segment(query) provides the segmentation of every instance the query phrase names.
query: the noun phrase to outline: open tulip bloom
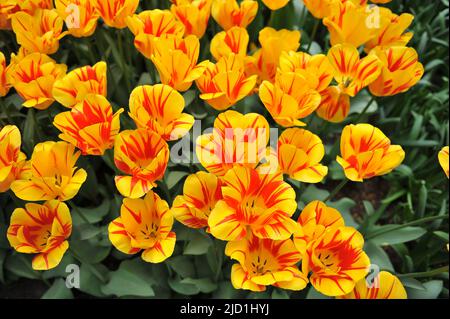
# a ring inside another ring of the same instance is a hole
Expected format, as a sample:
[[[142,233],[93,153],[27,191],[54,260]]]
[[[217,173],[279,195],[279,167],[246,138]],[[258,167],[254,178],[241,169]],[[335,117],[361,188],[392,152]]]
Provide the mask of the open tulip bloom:
[[[41,279],[52,288],[42,297],[73,296],[60,277],[71,267],[79,267],[82,294],[100,297],[189,297],[272,298],[400,299],[448,296],[448,193],[449,161],[448,132],[448,89],[440,90],[448,80],[447,40],[442,38],[448,11],[443,0],[427,6],[416,1],[374,0],[193,0],[148,1],[130,0],[0,0],[0,238],[0,282],[12,287],[15,279]],[[6,293],[0,285],[0,298]]]

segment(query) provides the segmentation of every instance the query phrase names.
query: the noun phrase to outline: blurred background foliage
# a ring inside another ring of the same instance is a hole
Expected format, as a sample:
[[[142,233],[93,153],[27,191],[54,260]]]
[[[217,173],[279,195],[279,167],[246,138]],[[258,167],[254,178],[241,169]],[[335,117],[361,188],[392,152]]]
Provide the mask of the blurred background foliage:
[[[374,265],[398,274],[407,289],[410,298],[448,298],[448,181],[438,163],[437,154],[442,147],[449,144],[449,82],[448,30],[449,0],[394,0],[389,6],[395,13],[408,12],[416,16],[411,28],[415,35],[410,45],[416,48],[426,71],[420,83],[408,92],[394,97],[380,98],[371,104],[364,120],[382,129],[395,143],[404,146],[407,155],[404,163],[392,174],[362,183],[349,183],[330,204],[340,210],[349,225],[358,227],[366,239],[365,249]],[[74,225],[69,249],[59,267],[47,272],[32,271],[31,256],[16,253],[9,247],[6,232],[12,210],[25,204],[11,192],[0,194],[0,297],[65,298],[118,297],[171,298],[190,296],[201,298],[324,298],[310,287],[300,292],[290,292],[271,287],[265,293],[252,293],[233,289],[230,282],[231,261],[224,254],[224,242],[213,240],[206,232],[189,229],[176,222],[177,243],[174,255],[161,265],[144,263],[139,256],[127,256],[112,248],[107,236],[107,224],[118,216],[121,200],[113,181],[115,171],[111,152],[102,157],[80,157],[79,165],[87,170],[89,177],[76,198],[70,202]],[[83,40],[67,36],[61,42],[61,48],[52,58],[73,68],[103,60],[108,62],[108,98],[115,108],[127,106],[130,91],[138,85],[158,82],[153,66],[133,47],[133,37],[129,29],[115,30],[100,24],[94,35]],[[343,178],[343,172],[334,160],[339,150],[339,136],[344,125],[352,122],[370,101],[370,94],[363,92],[353,100],[349,118],[342,124],[328,124],[313,115],[308,129],[321,136],[328,152],[324,162],[331,167],[326,182],[313,186],[302,185],[295,181],[288,181],[297,191],[298,209],[295,219],[305,204],[315,199],[324,199]],[[258,33],[264,26],[302,30],[302,50],[318,53],[324,52],[329,48],[328,31],[310,15],[299,0],[293,0],[284,8],[272,13],[260,3],[259,14],[249,28],[250,40],[257,44]],[[23,135],[23,151],[29,156],[36,143],[47,140],[57,140],[58,131],[52,125],[53,116],[65,109],[56,103],[46,111],[21,108],[21,99],[14,93],[0,100],[0,124],[17,124]],[[170,203],[180,193],[186,176],[201,169],[199,164],[170,164],[163,182],[155,191]],[[186,110],[202,122],[203,129],[210,127],[218,113],[198,98],[198,93],[194,87],[185,94]],[[66,266],[73,263],[80,265],[81,288],[69,290],[65,287]],[[268,115],[255,94],[232,108],[244,113],[253,111]],[[207,33],[201,40],[201,60],[210,59],[209,40],[221,29],[211,18]],[[0,31],[0,49],[8,56],[18,49],[12,32]],[[169,8],[170,1],[143,0],[139,9]],[[131,120],[123,114],[122,129],[133,128]],[[310,37],[317,23],[318,29],[312,43]]]

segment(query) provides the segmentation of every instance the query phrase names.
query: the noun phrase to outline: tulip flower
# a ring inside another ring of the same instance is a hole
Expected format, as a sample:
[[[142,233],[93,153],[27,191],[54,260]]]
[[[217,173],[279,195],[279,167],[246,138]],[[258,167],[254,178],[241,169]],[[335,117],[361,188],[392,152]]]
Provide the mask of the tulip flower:
[[[369,55],[361,59],[358,51],[354,46],[345,44],[344,45],[338,44],[330,49],[328,53],[328,58],[334,69],[334,78],[341,88],[343,93],[353,97],[364,88],[376,80],[379,76],[382,68],[382,64],[379,58],[375,55]]]
[[[235,54],[246,58],[247,53],[247,49],[249,41],[249,36],[247,31],[245,28],[237,27],[233,27],[225,31],[223,31],[216,34],[211,41],[210,50],[212,55],[217,62],[220,58],[225,57],[231,54]]]
[[[213,132],[199,136],[196,142],[196,154],[200,162],[206,170],[218,176],[222,176],[234,166],[242,166],[255,168],[258,164],[266,155],[267,144],[269,140],[270,128],[268,122],[261,114],[251,113],[244,115],[235,111],[227,111],[220,113],[214,122]]]
[[[321,105],[317,108],[316,113],[319,117],[330,122],[335,123],[339,123],[345,120],[349,114],[350,108],[350,97],[344,93],[340,86],[331,86],[321,92]]]
[[[130,112],[129,114],[136,124],[137,128],[145,128],[153,131],[160,135],[164,140],[171,141],[176,140],[187,134],[192,127],[194,122],[194,118],[191,114],[182,113],[185,103],[183,96],[169,86],[161,84],[153,86],[146,85],[136,87],[131,93],[129,102]]]
[[[17,0],[4,0],[0,5],[0,30],[7,30],[11,29],[11,15],[16,12],[20,9],[17,3]]]
[[[169,35],[173,35],[182,37],[184,35],[185,29],[184,25],[176,19],[176,18],[170,11],[157,9],[153,10],[146,10],[127,18],[127,23],[128,27],[135,37],[134,44],[138,51],[150,60],[153,53],[153,43],[155,38],[164,37]]]
[[[413,15],[406,13],[399,15],[392,13],[389,9],[385,8],[380,8],[381,21],[380,22],[381,25],[376,34],[374,38],[369,41],[365,44],[365,51],[368,52],[377,47],[387,48],[393,46],[406,46],[413,36],[413,32],[405,32],[411,24],[414,19]]]
[[[8,191],[12,182],[21,178],[25,170],[26,155],[20,150],[21,146],[21,134],[18,128],[13,125],[5,125],[0,131],[0,193]]]
[[[338,1],[335,5],[339,9],[335,10],[332,10],[331,14],[323,19],[323,24],[327,27],[330,34],[330,41],[332,46],[339,44],[347,44],[355,46],[353,47],[358,47],[364,44],[376,36],[378,30],[376,25],[371,25],[370,14],[374,14],[365,7],[361,7],[351,1],[342,2]]]
[[[194,35],[198,37],[198,38],[202,38],[205,33],[207,27],[211,12],[211,5],[213,0],[172,0],[171,11],[177,18],[185,27],[185,35]]]
[[[231,276],[231,280],[232,284],[235,289],[244,289],[258,292],[266,290],[266,286],[272,285],[279,288],[297,291],[304,289],[308,282],[307,277],[297,268],[296,264],[301,260],[301,256],[295,248],[290,239],[277,241],[266,239],[261,239],[255,236],[250,236],[244,240],[228,242],[224,253],[239,263],[232,265]]]
[[[313,16],[318,19],[322,19],[332,14],[335,9],[337,9],[337,2],[341,0],[303,0],[304,5]]]
[[[72,108],[77,104],[83,101],[87,94],[97,94],[106,96],[107,92],[107,66],[105,62],[99,62],[93,66],[84,66],[71,71],[61,79],[55,82],[52,93],[55,99],[65,107]]]
[[[115,176],[115,183],[118,190],[123,196],[133,198],[138,198],[143,196],[156,186],[156,181],[163,178],[167,165],[169,157],[169,149],[167,144],[157,133],[144,129],[139,129],[135,130],[130,130],[122,131],[117,137],[115,141],[114,152],[114,161],[118,169],[127,175]]]
[[[165,260],[173,254],[176,240],[176,234],[172,231],[173,221],[173,217],[169,209],[167,202],[163,200],[153,191],[149,191],[147,195],[142,199],[135,199],[125,198],[122,203],[119,217],[114,220],[108,226],[109,238],[114,247],[125,254],[135,254],[142,251],[141,257],[144,261],[152,263],[159,263]]]
[[[277,10],[282,8],[288,4],[289,0],[262,0],[263,3],[271,10]]]
[[[7,95],[9,91],[10,87],[10,86],[7,81],[6,72],[7,69],[5,56],[4,55],[1,51],[0,54],[0,97],[3,97]]]
[[[354,289],[356,284],[368,274],[368,268],[370,265],[370,260],[363,250],[364,238],[358,231],[351,227],[328,227],[323,232],[323,234],[309,245],[302,261],[302,270],[304,274],[312,273],[309,279],[313,287],[319,292],[327,296],[341,296],[349,293]]]
[[[16,36],[17,42],[29,52],[38,52],[48,54],[53,54],[59,49],[59,40],[65,36],[67,32],[62,32],[63,24],[63,19],[58,15],[56,11],[46,9],[42,10],[38,9],[34,14],[30,14],[23,11],[18,12],[13,15],[11,19],[12,28]]]
[[[36,201],[57,199],[63,201],[72,199],[78,192],[81,186],[85,181],[87,177],[87,172],[83,169],[77,169],[76,162],[80,155],[80,152],[75,152],[74,146],[65,142],[59,142],[47,141],[36,145],[28,164],[30,168],[26,173],[22,179],[14,181],[11,185],[11,189],[18,198],[27,201]]]
[[[270,27],[266,27],[259,32],[259,41],[261,45],[261,49],[255,52],[253,56],[248,57],[247,68],[248,68],[247,72],[250,74],[258,74],[260,81],[266,80],[274,83],[277,69],[282,52],[295,51],[299,48],[301,35],[299,31],[292,31],[284,29],[278,31]]]
[[[121,1],[113,0],[94,0],[95,7],[97,11],[104,21],[106,25],[114,28],[121,29],[125,28],[127,25],[126,21],[128,17],[132,16],[135,12],[139,4],[139,0],[119,0]]]
[[[79,103],[69,111],[60,113],[55,116],[53,124],[63,133],[59,135],[59,138],[70,143],[80,149],[83,155],[103,155],[106,150],[112,148],[114,144],[115,138],[119,132],[120,128],[120,121],[119,117],[123,110],[122,108],[114,114],[111,104],[101,95],[89,94],[83,101]]]
[[[41,110],[47,109],[54,101],[52,90],[55,82],[63,77],[66,71],[67,66],[63,64],[56,64],[54,60],[44,54],[38,53],[32,53],[23,58],[11,63],[7,71],[7,81],[17,92],[24,100],[23,106],[30,108],[32,107]]]
[[[297,207],[294,189],[282,179],[282,175],[278,173],[272,174],[259,174],[257,170],[251,168],[235,166],[225,174],[222,180],[224,184],[222,191],[223,199],[218,201],[209,216],[208,223],[212,235],[218,239],[229,241],[242,240],[248,235],[252,234],[260,238],[266,238],[274,240],[287,240],[297,228],[296,223],[290,218],[294,213]]]
[[[235,26],[246,28],[253,21],[256,16],[258,9],[258,2],[253,0],[244,0],[239,3],[235,0],[213,0],[211,11],[211,13],[214,19],[224,30],[228,30]]]
[[[325,148],[320,138],[312,133],[306,130],[298,128],[291,128],[284,131],[279,138],[278,145],[278,161],[280,170],[285,174],[295,180],[306,183],[317,183],[321,182],[328,172],[328,168],[320,163],[325,154]]]
[[[221,187],[222,183],[220,179],[213,174],[200,171],[187,177],[183,187],[183,195],[176,196],[171,210],[173,215],[178,221],[191,228],[201,228],[208,227],[208,217],[218,201],[222,199]]]
[[[65,203],[55,200],[50,200],[41,205],[33,203],[26,204],[24,208],[16,208],[11,215],[10,225],[7,232],[7,238],[11,246],[19,253],[35,254],[32,263],[33,270],[47,270],[52,269],[59,265],[65,253],[69,247],[68,239],[71,234],[72,228],[72,221],[69,209]]]
[[[345,226],[344,220],[338,210],[328,206],[321,201],[315,200],[306,205],[302,211],[297,221],[299,226],[298,230],[294,234],[293,240],[296,247],[303,256],[309,247],[324,234],[327,229]]]
[[[215,64],[209,62],[206,71],[196,82],[198,87],[201,92],[200,98],[204,100],[214,108],[217,110],[224,110],[235,104],[252,93],[257,81],[257,75],[246,76],[244,59],[242,57],[232,54],[227,57],[223,57]]]
[[[353,181],[361,182],[366,179],[387,174],[401,164],[405,156],[405,154],[401,146],[397,145],[392,145],[390,140],[385,136],[381,130],[369,124],[358,124],[356,125],[348,125],[343,129],[341,139],[341,156],[337,156],[337,161],[342,167],[347,178]]]
[[[439,157],[438,155],[439,162],[447,177],[449,177],[449,148],[450,147],[446,146],[439,152]]]
[[[364,278],[358,281],[354,289],[349,293],[345,295],[336,297],[339,299],[407,299],[407,294],[405,289],[399,278],[386,271],[381,271],[375,278],[372,282],[368,282],[366,278]]]
[[[291,51],[287,52],[282,52],[280,59],[279,67],[280,73],[289,72],[300,73],[307,78],[309,86],[319,92],[324,91],[329,85],[333,79],[333,68],[327,57],[322,54],[313,55],[313,56],[303,52],[296,52]]]
[[[264,81],[259,88],[259,95],[262,102],[273,118],[278,124],[284,127],[301,126],[307,125],[300,120],[307,117],[317,109],[321,101],[321,95],[315,90],[310,88],[308,80],[302,75],[298,73],[289,72],[278,74],[274,84],[268,81]]]
[[[418,54],[413,48],[401,47],[391,47],[387,49],[375,48],[370,55],[374,55],[380,60],[382,65],[381,72],[375,81],[370,84],[369,89],[372,94],[376,96],[390,96],[402,93],[407,91],[421,79],[424,73],[424,67],[418,60]]]
[[[97,25],[97,21],[99,16],[95,9],[94,4],[89,0],[55,0],[55,4],[57,12],[60,17],[64,19],[66,26],[70,34],[75,37],[88,37],[92,35],[95,31]]]
[[[53,0],[17,0],[17,2],[20,8],[20,11],[23,11],[32,14],[36,11],[40,9],[52,9],[54,8],[53,4]]]
[[[151,58],[160,75],[161,82],[164,84],[169,85],[178,91],[186,91],[191,87],[192,83],[202,75],[206,68],[208,61],[204,61],[198,64],[197,64],[200,46],[198,38],[195,36],[191,35],[184,38],[174,36],[166,38],[160,38],[154,41],[154,52]]]

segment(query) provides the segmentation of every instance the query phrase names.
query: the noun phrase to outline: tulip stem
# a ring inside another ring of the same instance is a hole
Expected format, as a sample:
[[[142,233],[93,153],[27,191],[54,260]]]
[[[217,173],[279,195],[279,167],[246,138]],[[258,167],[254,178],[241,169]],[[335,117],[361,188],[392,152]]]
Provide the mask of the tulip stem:
[[[316,36],[319,27],[320,21],[321,20],[316,19],[314,24],[312,32],[310,37],[310,41],[306,50],[306,52],[309,52]]]
[[[442,273],[449,272],[449,267],[448,265],[439,268],[424,272],[420,272],[404,274],[398,274],[398,277],[401,278],[421,278],[432,277],[436,275],[438,275]]]
[[[365,107],[355,120],[354,123],[358,123],[366,113],[375,100],[375,97],[372,96],[368,103],[367,103]]]
[[[337,193],[350,181],[347,179],[345,179],[341,181],[323,201],[324,202],[326,203],[327,202],[334,198]]]

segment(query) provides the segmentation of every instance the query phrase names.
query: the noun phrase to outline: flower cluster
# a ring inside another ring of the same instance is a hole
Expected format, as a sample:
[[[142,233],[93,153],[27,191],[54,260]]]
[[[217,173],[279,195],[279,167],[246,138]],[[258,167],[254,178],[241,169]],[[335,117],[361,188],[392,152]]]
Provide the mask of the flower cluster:
[[[405,289],[394,275],[383,271],[374,285],[366,283],[370,261],[364,250],[364,237],[358,230],[346,225],[339,211],[320,201],[309,202],[296,220],[292,219],[298,208],[296,192],[288,179],[304,183],[321,183],[326,177],[329,169],[323,163],[326,151],[321,137],[306,129],[307,119],[315,115],[333,124],[350,119],[351,99],[366,89],[376,98],[404,93],[419,82],[425,72],[416,51],[407,45],[412,36],[407,30],[413,19],[411,14],[398,15],[385,8],[376,7],[380,16],[379,26],[369,25],[372,8],[367,1],[337,0],[302,0],[313,17],[322,20],[330,35],[330,49],[322,55],[301,51],[301,31],[264,27],[259,33],[259,46],[251,43],[247,28],[258,14],[258,1],[248,0],[172,0],[169,10],[140,10],[139,0],[24,0],[5,0],[0,5],[0,29],[12,29],[20,49],[8,59],[0,52],[0,97],[6,96],[13,88],[23,100],[23,107],[44,110],[57,102],[68,110],[53,117],[53,125],[60,133],[60,141],[46,141],[36,145],[29,159],[21,150],[21,133],[17,127],[8,124],[0,130],[0,192],[11,191],[19,198],[30,203],[13,211],[7,237],[12,247],[20,253],[35,254],[32,265],[37,270],[50,269],[58,265],[69,245],[72,223],[69,207],[64,203],[76,196],[87,177],[87,171],[76,166],[79,156],[101,156],[110,152],[116,167],[115,186],[124,198],[117,217],[108,226],[109,238],[114,247],[126,254],[140,254],[145,262],[160,263],[174,254],[176,235],[172,229],[175,220],[190,228],[203,229],[216,239],[228,242],[224,253],[237,263],[232,266],[231,281],[236,289],[263,291],[270,285],[291,290],[303,290],[309,283],[324,295],[342,298],[406,298]],[[107,67],[106,61],[72,68],[51,58],[65,37],[89,37],[103,24],[107,28],[128,29],[134,38],[134,46],[157,71],[161,84],[138,85],[130,92],[127,113],[108,100]],[[340,135],[340,155],[336,159],[348,180],[359,182],[389,173],[402,163],[405,153],[400,145],[395,145],[379,128],[367,123],[347,124]],[[194,123],[194,116],[185,112],[185,99],[181,92],[198,89],[198,98],[217,112],[212,131],[199,136],[195,143],[195,153],[205,170],[193,173],[186,178],[182,193],[169,203],[157,194],[169,164],[170,144],[188,134]],[[237,112],[237,103],[252,95],[261,101],[267,115]],[[222,30],[213,35],[209,48],[211,59],[202,61],[200,43],[213,19]],[[275,145],[269,145],[271,120],[283,131]],[[288,0],[262,0],[267,9],[277,10],[288,4]],[[448,177],[448,146],[438,156]],[[120,118],[128,115],[134,127],[124,127]]]

